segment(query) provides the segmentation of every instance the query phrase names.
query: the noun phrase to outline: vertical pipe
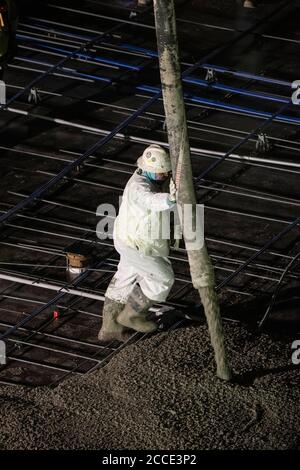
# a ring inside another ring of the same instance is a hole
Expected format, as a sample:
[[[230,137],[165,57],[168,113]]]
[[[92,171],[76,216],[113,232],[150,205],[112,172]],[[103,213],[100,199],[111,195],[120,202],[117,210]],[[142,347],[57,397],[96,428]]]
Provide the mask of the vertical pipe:
[[[174,180],[177,181],[178,197],[178,205],[182,208],[191,203],[193,208],[192,221],[194,227],[196,215],[196,197],[193,182],[189,143],[183,95],[178,47],[174,4],[174,0],[154,0],[154,8],[162,89],[172,166]],[[182,229],[185,240],[190,267],[191,276],[194,288],[198,290],[204,308],[216,361],[218,377],[225,380],[230,380],[231,374],[225,351],[224,338],[218,298],[215,289],[214,270],[205,245],[198,248],[190,249],[185,228],[183,223]]]

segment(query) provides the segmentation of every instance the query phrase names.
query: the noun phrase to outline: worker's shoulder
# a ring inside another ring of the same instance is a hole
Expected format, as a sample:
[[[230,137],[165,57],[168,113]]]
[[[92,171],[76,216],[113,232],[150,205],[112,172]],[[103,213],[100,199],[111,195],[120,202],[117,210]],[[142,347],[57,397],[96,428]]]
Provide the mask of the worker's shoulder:
[[[140,188],[140,189],[144,188],[146,189],[151,187],[151,183],[149,182],[148,178],[141,174],[136,171],[135,171],[129,180],[127,184],[127,186],[131,189]]]

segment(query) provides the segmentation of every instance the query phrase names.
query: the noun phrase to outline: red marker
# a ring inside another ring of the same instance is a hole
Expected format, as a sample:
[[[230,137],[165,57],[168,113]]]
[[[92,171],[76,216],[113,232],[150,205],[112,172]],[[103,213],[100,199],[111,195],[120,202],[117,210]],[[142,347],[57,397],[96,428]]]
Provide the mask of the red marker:
[[[58,310],[54,310],[53,312],[53,316],[54,320],[58,319],[59,317],[59,311]]]

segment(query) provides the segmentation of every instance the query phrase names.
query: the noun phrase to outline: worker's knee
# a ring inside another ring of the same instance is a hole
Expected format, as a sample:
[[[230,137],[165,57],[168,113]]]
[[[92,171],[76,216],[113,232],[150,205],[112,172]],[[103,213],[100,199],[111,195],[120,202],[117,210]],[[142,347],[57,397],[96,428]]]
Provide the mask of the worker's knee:
[[[174,283],[174,273],[171,264],[162,264],[159,272],[151,273],[143,278],[140,282],[141,288],[146,296],[152,300],[156,302],[164,302],[167,298],[171,290]]]
[[[172,268],[168,273],[168,275],[166,279],[166,282],[168,286],[168,287],[170,291],[175,281],[175,278],[174,273]]]
[[[166,290],[171,290],[175,280],[174,273],[171,263],[168,262],[170,261],[165,261],[161,263],[160,268],[156,273],[154,273],[153,277],[157,279],[157,282],[160,282],[163,287],[164,285]]]
[[[167,298],[173,286],[175,280],[173,271],[172,269],[164,279],[161,286],[162,286],[162,291],[161,293],[162,297],[161,301],[165,301]]]
[[[162,287],[164,288],[161,293],[161,297],[160,301],[165,301],[167,298],[173,286],[175,280],[173,270],[165,280]]]

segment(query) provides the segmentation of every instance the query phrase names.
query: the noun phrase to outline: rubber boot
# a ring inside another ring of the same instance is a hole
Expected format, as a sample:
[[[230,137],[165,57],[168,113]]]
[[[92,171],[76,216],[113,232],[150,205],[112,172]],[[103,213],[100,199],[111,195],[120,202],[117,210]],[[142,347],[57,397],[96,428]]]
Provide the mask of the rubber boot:
[[[116,340],[122,342],[126,341],[130,336],[130,334],[127,329],[123,326],[116,322],[117,315],[124,309],[125,304],[111,299],[107,297],[105,297],[102,313],[102,325],[98,335],[98,339],[102,342],[111,342]]]
[[[142,333],[149,333],[153,332],[158,329],[158,325],[154,322],[150,321],[146,319],[146,316],[150,307],[155,303],[144,295],[139,285],[137,283],[129,297],[127,302],[124,308],[118,316],[117,318],[117,322],[122,325],[135,330]]]

